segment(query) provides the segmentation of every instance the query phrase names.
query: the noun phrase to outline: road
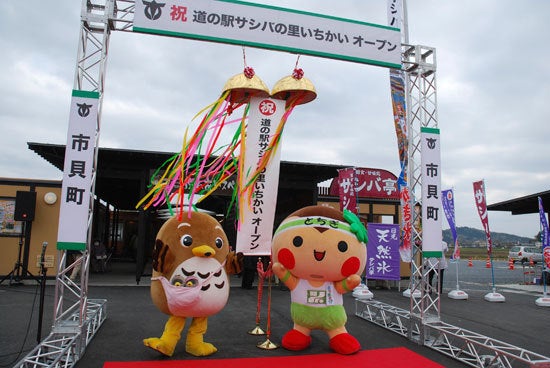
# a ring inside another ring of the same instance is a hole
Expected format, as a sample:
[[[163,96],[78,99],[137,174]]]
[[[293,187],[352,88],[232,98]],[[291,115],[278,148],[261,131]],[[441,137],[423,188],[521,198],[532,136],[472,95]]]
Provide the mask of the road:
[[[540,264],[535,267],[526,266],[516,263],[513,270],[509,269],[509,265],[507,261],[493,261],[493,269],[486,267],[486,261],[472,261],[472,266],[468,267],[468,260],[461,259],[458,264],[458,281],[460,289],[475,290],[484,290],[491,291],[493,282],[493,274],[494,276],[494,282],[497,288],[502,285],[522,285],[532,283],[535,275],[540,278],[541,272]],[[449,266],[444,275],[444,290],[456,289],[457,281],[457,264],[454,262],[448,262]]]

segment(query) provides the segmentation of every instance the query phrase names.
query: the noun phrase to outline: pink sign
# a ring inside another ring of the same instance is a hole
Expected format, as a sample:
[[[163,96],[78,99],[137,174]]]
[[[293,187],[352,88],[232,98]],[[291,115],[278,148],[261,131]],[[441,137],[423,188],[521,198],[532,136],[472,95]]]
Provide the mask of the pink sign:
[[[476,207],[478,211],[479,216],[486,234],[487,244],[487,249],[489,255],[492,251],[492,242],[489,227],[487,208],[486,201],[486,196],[485,192],[484,181],[473,182],[474,195]]]
[[[356,191],[358,197],[378,198],[399,200],[399,195],[397,183],[397,177],[389,171],[379,169],[367,168],[356,168],[355,171],[356,180],[357,184]],[[333,180],[331,184],[330,191],[330,196],[339,196],[340,190],[338,183],[338,180]]]
[[[357,214],[356,187],[356,183],[355,168],[346,168],[348,169],[339,170],[338,175],[339,196],[340,200],[340,211],[346,210],[345,209]]]

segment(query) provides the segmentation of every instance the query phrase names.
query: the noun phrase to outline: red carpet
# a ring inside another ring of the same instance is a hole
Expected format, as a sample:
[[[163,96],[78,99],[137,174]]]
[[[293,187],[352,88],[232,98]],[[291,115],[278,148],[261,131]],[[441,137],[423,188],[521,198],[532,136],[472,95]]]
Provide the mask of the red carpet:
[[[408,368],[441,368],[442,366],[420,355],[405,348],[390,348],[386,349],[364,350],[352,355],[326,354],[269,357],[249,358],[217,359],[208,358],[191,360],[138,361],[134,362],[106,362],[102,368],[218,368],[222,367],[227,368],[237,367],[242,368],[279,368],[283,367],[318,368],[354,368],[361,367],[392,368],[404,366]]]

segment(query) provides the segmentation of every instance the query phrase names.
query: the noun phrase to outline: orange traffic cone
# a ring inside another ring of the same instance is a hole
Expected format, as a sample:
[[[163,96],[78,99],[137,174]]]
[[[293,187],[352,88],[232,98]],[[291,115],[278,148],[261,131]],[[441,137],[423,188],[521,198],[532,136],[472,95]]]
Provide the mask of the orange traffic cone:
[[[469,258],[468,263],[468,267],[473,267],[473,265],[472,258]]]
[[[488,256],[486,262],[485,267],[487,268],[491,268],[491,262],[489,257]]]
[[[509,270],[514,270],[514,262],[511,257],[508,262],[508,266]]]

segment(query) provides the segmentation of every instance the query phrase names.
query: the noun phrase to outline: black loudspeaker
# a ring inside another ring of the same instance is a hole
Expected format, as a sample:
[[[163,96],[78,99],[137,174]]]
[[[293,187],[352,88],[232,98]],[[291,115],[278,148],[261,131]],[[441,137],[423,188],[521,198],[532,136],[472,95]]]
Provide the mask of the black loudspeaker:
[[[16,199],[14,216],[14,220],[19,221],[32,221],[34,220],[36,201],[36,192],[24,191],[16,191]]]

